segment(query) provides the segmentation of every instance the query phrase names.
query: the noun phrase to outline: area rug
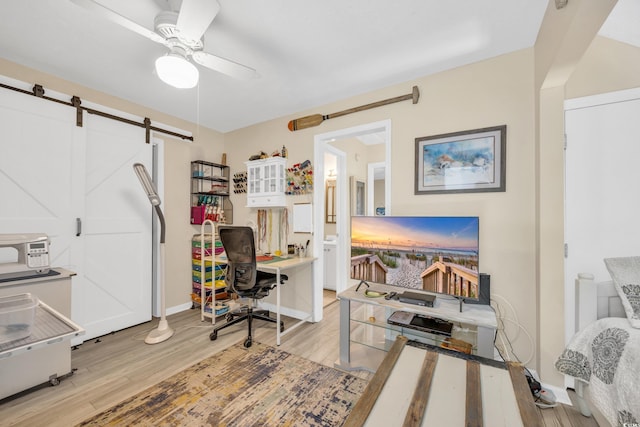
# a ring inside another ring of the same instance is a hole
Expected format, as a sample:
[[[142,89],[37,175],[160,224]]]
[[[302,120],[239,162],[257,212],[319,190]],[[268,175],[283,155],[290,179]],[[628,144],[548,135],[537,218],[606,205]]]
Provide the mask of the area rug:
[[[367,381],[336,369],[319,364],[260,343],[254,342],[251,348],[245,348],[239,343],[161,382],[80,424],[84,426],[244,426],[341,426],[366,387]]]

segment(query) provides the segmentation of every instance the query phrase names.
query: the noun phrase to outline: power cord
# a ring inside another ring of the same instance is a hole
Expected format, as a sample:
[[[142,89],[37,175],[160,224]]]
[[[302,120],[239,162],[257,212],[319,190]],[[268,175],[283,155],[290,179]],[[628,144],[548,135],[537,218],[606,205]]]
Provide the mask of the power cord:
[[[531,336],[528,332],[520,323],[518,319],[517,314],[513,307],[507,300],[500,296],[494,294],[493,296],[499,297],[505,305],[509,307],[515,320],[505,316],[498,302],[492,298],[492,307],[496,313],[496,317],[498,322],[498,326],[494,340],[494,346],[501,358],[505,361],[514,360],[522,364],[525,371],[525,375],[536,406],[542,409],[553,408],[557,406],[556,398],[553,392],[543,387],[526,366],[533,358],[535,351],[535,345]],[[516,334],[513,340],[515,340],[519,337],[520,329],[524,332],[530,344],[531,351],[527,359],[524,363],[519,359],[513,347],[512,342],[507,333],[505,326],[506,322],[510,322],[517,326]],[[500,340],[500,346],[496,343]],[[506,352],[506,358],[502,351]]]
[[[505,360],[510,360],[514,359],[524,365],[528,364],[533,359],[535,352],[535,344],[531,336],[525,328],[520,323],[518,319],[517,314],[512,305],[503,297],[494,293],[491,300],[492,307],[496,313],[496,317],[498,322],[498,327],[496,335],[496,338],[499,338],[503,349],[509,357],[509,359],[504,359],[502,352],[498,348],[501,357]],[[529,355],[523,363],[516,354],[512,344],[512,340],[517,340],[520,334],[520,329],[524,332],[529,342],[531,350]],[[503,315],[500,304],[494,297],[499,297],[503,304],[509,307],[515,320],[512,319]],[[511,340],[506,331],[505,323],[507,322],[513,323],[517,327],[515,335]],[[494,339],[494,345],[497,349],[496,343]]]

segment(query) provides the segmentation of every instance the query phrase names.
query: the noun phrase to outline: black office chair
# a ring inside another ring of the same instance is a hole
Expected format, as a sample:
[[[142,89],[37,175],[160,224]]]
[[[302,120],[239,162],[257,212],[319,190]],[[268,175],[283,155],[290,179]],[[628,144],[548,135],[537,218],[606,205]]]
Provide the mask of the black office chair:
[[[219,226],[218,233],[227,257],[227,269],[225,280],[231,291],[240,297],[249,298],[255,300],[263,298],[268,295],[270,290],[276,287],[277,274],[264,272],[257,270],[253,228],[242,226]],[[268,310],[254,310],[252,305],[248,305],[237,312],[228,313],[226,317],[227,323],[216,327],[210,335],[210,340],[216,340],[218,331],[243,321],[246,319],[248,324],[248,336],[244,343],[247,348],[252,345],[252,322],[253,318],[264,320],[269,322],[276,323],[276,319],[270,318]],[[288,279],[287,275],[280,274],[281,283]],[[280,321],[280,332],[284,331],[284,322]]]

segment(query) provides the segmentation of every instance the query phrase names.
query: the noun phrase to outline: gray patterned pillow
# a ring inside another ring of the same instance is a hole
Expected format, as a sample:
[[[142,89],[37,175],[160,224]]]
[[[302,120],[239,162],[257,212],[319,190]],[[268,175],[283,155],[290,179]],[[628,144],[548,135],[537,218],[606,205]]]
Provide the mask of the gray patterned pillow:
[[[640,257],[623,257],[619,258],[610,258],[604,259],[605,264],[614,282],[617,292],[620,297],[628,319],[632,327],[636,328],[640,328]]]

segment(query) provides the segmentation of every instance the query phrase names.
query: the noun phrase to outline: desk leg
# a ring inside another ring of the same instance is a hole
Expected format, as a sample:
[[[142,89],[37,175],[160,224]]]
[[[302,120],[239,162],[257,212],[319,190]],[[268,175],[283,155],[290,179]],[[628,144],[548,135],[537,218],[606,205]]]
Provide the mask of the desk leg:
[[[340,365],[344,367],[350,366],[351,359],[350,356],[350,300],[345,298],[340,299],[340,332],[339,341],[340,361]]]
[[[280,316],[281,318],[280,309],[280,290],[281,282],[280,278],[281,274],[280,272],[280,268],[276,268],[276,280],[277,278],[276,287],[276,343],[279,347],[281,342],[280,321]]]
[[[480,356],[491,359],[494,359],[494,341],[496,330],[492,328],[477,326],[477,352],[478,356]]]

